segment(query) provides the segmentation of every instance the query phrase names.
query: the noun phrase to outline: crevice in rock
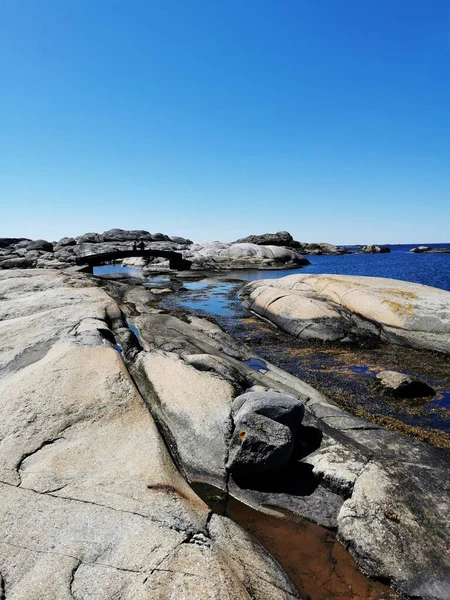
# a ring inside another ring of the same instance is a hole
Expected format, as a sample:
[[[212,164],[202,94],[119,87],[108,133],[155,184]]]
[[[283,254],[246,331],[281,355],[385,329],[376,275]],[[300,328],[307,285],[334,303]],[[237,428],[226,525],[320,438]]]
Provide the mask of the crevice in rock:
[[[75,595],[74,588],[74,582],[76,573],[82,563],[78,560],[71,572],[69,584],[69,591],[71,596],[73,600],[78,600]]]
[[[23,455],[20,459],[16,467],[16,470],[19,477],[19,481],[18,486],[21,486],[22,482],[21,471],[24,461],[30,457],[37,453],[45,447],[53,444],[60,440],[65,439],[63,436],[59,435],[59,436],[51,440],[47,440],[42,443],[35,449]],[[63,431],[65,431],[66,427]]]
[[[161,521],[151,516],[144,514],[128,510],[119,509],[108,505],[62,495],[57,495],[52,492],[41,492],[32,488],[29,488],[21,486],[17,486],[0,480],[0,484],[1,484],[20,489],[25,491],[32,492],[36,494],[61,500],[91,505],[121,513],[134,515],[148,520],[162,527],[170,529],[179,533],[185,534],[184,530],[168,524],[165,521]],[[67,484],[61,487],[65,487],[69,484]]]
[[[6,600],[6,595],[4,578],[3,577],[1,572],[0,575],[0,600]]]

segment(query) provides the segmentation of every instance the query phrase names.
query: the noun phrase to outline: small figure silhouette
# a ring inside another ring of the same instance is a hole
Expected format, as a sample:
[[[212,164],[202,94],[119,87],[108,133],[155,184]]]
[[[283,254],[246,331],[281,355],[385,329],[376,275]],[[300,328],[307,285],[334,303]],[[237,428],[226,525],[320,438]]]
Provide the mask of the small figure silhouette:
[[[136,239],[133,243],[133,251],[137,251],[137,242]]]
[[[141,240],[138,247],[140,248],[138,249],[142,251],[145,250],[145,244],[143,240]]]

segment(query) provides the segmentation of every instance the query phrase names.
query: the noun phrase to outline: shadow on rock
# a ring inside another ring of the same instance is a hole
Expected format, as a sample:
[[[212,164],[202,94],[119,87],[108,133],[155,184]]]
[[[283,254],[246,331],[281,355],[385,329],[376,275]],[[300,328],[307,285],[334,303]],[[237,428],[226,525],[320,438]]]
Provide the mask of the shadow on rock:
[[[260,475],[251,475],[233,474],[233,482],[240,488],[244,490],[249,490],[267,493],[286,494],[297,496],[308,496],[314,493],[320,481],[313,473],[313,466],[308,464],[296,461],[291,461],[276,471],[272,472],[267,472]]]

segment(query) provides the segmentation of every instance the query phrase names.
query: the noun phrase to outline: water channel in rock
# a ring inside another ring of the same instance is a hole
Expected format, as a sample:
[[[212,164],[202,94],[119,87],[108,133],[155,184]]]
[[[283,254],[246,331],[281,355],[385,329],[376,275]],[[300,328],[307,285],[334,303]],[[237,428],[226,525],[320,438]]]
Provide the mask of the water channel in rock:
[[[196,281],[176,279],[178,292],[162,299],[159,305],[175,313],[186,312],[215,319],[225,331],[249,346],[259,356],[305,381],[331,397],[338,404],[352,413],[397,431],[418,437],[439,447],[450,448],[450,356],[387,344],[382,344],[374,348],[350,348],[296,339],[242,308],[237,292],[246,281],[237,280],[238,272],[233,272],[234,279],[229,279],[229,273],[222,276],[208,277]],[[436,396],[418,400],[400,400],[387,398],[372,386],[376,374],[383,370],[395,370],[418,377],[436,390]],[[247,270],[244,274],[248,282],[251,273]],[[260,278],[262,272],[254,271],[255,277]]]

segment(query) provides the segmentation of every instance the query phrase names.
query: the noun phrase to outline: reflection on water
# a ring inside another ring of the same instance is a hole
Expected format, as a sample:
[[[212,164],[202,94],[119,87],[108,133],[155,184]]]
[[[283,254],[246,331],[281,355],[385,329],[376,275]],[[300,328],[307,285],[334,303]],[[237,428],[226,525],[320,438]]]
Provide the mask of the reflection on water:
[[[279,516],[270,515],[257,511],[214,487],[203,483],[192,483],[191,487],[209,506],[216,513],[227,516],[258,540],[281,565],[298,590],[301,597],[310,600],[388,600],[400,599],[398,595],[387,586],[366,577],[360,572],[353,558],[337,540],[334,532],[324,527],[317,525],[287,511],[283,511],[276,507],[270,507],[278,512]]]
[[[261,372],[266,373],[268,369],[267,367],[267,363],[261,359],[255,358],[251,358],[247,360],[242,361],[253,370]]]
[[[93,267],[93,275],[113,275],[117,274],[124,275],[137,275],[142,274],[142,270],[137,268],[128,266],[124,266],[117,264],[106,264],[108,265],[96,266]]]
[[[184,308],[205,313],[209,313],[215,315],[232,315],[234,311],[233,306],[233,301],[236,305],[237,299],[231,301],[228,295],[234,287],[233,283],[204,280],[197,282],[184,282],[184,287],[192,292],[197,292],[196,294],[185,296],[181,293],[178,305]]]

